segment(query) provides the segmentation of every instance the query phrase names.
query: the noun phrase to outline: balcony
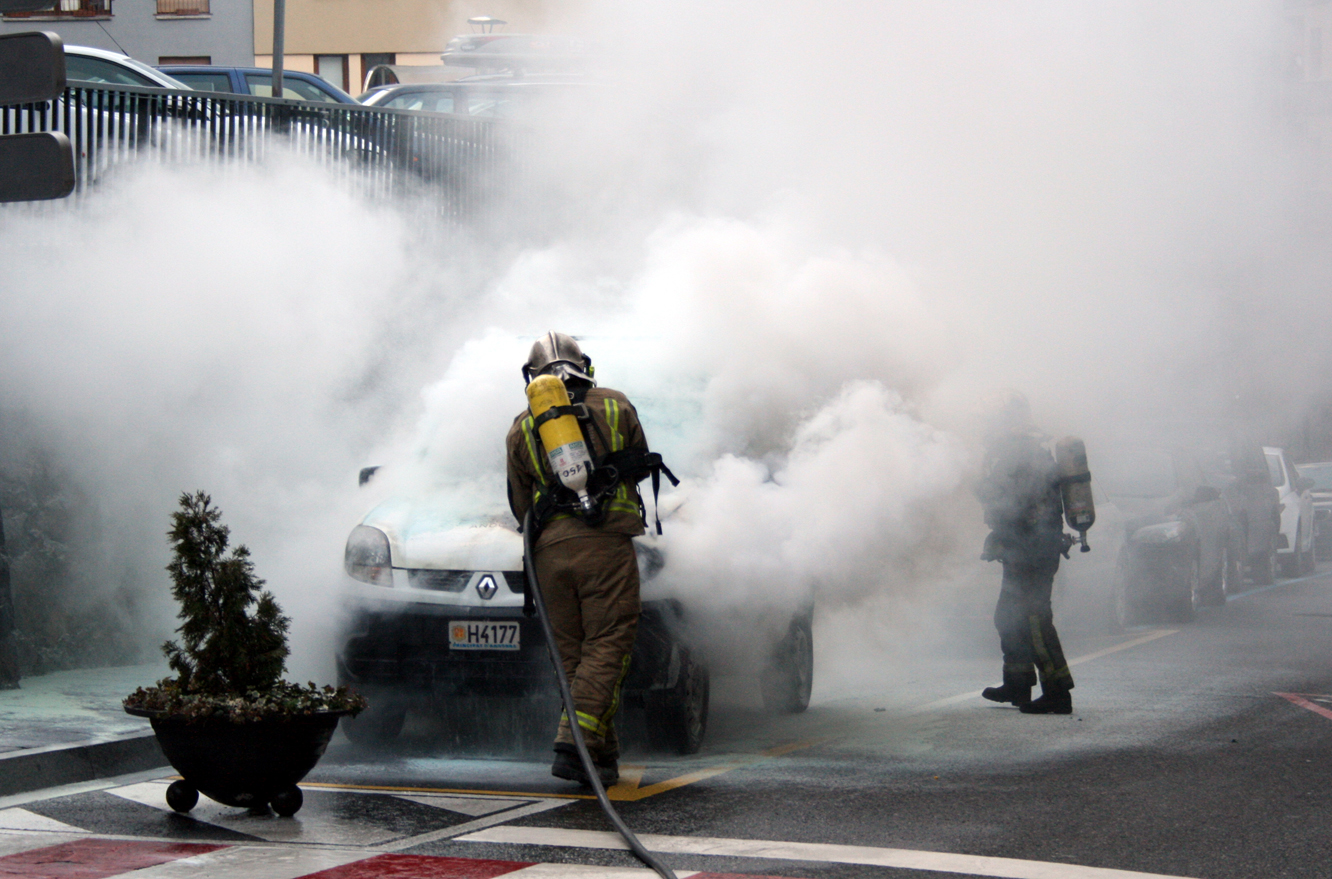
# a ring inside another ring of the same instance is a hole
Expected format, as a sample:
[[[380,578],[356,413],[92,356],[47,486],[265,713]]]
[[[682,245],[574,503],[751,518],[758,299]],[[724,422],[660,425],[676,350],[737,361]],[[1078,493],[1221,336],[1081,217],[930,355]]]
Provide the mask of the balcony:
[[[4,13],[4,19],[41,19],[108,18],[112,17],[112,0],[58,0],[53,7],[34,11],[13,11]]]
[[[157,16],[205,16],[210,15],[210,0],[157,0]]]

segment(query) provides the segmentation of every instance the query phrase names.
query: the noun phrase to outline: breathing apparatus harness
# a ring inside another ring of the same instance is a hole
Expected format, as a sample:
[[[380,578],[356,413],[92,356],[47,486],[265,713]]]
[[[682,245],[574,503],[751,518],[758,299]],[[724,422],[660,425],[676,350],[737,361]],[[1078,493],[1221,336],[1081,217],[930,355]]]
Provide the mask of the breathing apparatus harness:
[[[615,449],[584,402],[589,386],[575,386],[571,395],[557,376],[545,375],[533,378],[527,387],[532,416],[531,429],[539,435],[547,452],[555,479],[544,480],[543,490],[534,501],[535,526],[538,530],[553,517],[561,514],[574,515],[593,528],[600,524],[621,483],[634,485],[651,476],[656,533],[663,533],[657,506],[662,474],[675,486],[680,482],[664,463],[660,454],[642,449]],[[604,453],[594,458],[587,454],[589,434],[596,434]],[[641,499],[637,507],[640,518],[647,526],[646,511]],[[535,460],[540,475],[545,469]]]

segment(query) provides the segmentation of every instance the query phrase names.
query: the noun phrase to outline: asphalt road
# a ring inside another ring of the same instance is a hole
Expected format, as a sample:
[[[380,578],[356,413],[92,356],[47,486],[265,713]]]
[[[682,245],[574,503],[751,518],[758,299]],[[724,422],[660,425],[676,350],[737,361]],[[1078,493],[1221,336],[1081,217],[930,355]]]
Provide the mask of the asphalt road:
[[[639,834],[723,840],[711,848],[685,840],[657,839],[673,868],[809,877],[967,875],[1074,875],[1066,871],[944,857],[968,855],[1212,879],[1332,875],[1326,821],[1332,799],[1332,570],[1307,578],[1241,594],[1189,624],[1142,627],[1107,635],[1095,620],[1060,619],[1076,682],[1074,715],[1034,717],[980,700],[978,688],[998,681],[997,644],[984,607],[944,616],[941,625],[904,626],[852,666],[857,648],[838,644],[837,621],[823,622],[815,636],[840,648],[821,651],[815,700],[801,716],[764,715],[747,680],[718,680],[707,746],[692,758],[629,751],[618,795],[621,814]],[[419,723],[395,753],[373,754],[337,744],[309,780],[329,785],[402,787],[425,790],[565,794],[574,790],[549,776],[540,753],[519,760],[439,757],[429,724]],[[578,801],[466,835],[422,841],[410,852],[522,860],[630,865],[633,861],[598,832],[608,829],[594,802]],[[780,857],[735,856],[743,839],[811,845],[766,849]],[[907,851],[893,857],[834,846]],[[927,871],[882,864],[926,865]]]
[[[807,713],[778,717],[763,713],[754,682],[734,675],[716,680],[709,736],[702,753],[683,758],[627,747],[614,797],[625,820],[675,870],[785,877],[1005,876],[1015,879],[1126,879],[1161,876],[1249,879],[1332,875],[1326,820],[1332,806],[1328,748],[1332,740],[1332,571],[1244,593],[1186,625],[1146,626],[1112,635],[1069,600],[1057,616],[1076,680],[1073,716],[1039,718],[981,700],[978,689],[998,681],[997,641],[987,617],[997,584],[986,579],[946,602],[898,599],[821,615],[815,627],[817,690]],[[181,858],[151,874],[286,879],[309,876],[488,876],[516,870],[535,876],[643,877],[635,864],[585,793],[549,775],[544,732],[518,753],[497,724],[466,724],[469,742],[463,750],[439,719],[416,717],[394,750],[371,753],[339,738],[304,785],[306,805],[295,818],[251,814],[204,800],[186,817],[170,811],[163,797],[170,774],[160,771],[8,798],[0,806],[0,869],[27,875],[32,860],[86,858],[107,876],[123,871],[101,864],[115,846],[128,845],[143,859]]]

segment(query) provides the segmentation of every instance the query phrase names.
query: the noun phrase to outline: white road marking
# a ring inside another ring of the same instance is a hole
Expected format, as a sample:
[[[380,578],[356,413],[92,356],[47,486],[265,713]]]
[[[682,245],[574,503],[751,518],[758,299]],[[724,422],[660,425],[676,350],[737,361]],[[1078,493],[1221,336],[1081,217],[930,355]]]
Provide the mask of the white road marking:
[[[0,831],[0,857],[19,853],[87,838],[87,833],[53,834],[48,832],[18,831]]]
[[[392,794],[394,798],[410,801],[419,804],[464,814],[474,818],[478,818],[532,802],[531,798],[499,797],[483,797],[440,794]]]
[[[133,879],[197,879],[201,877],[243,877],[247,879],[292,879],[374,857],[375,852],[284,846],[233,845],[213,852],[180,859],[132,871]]]
[[[272,842],[279,842],[371,846],[402,836],[399,832],[360,821],[344,819],[326,814],[302,812],[291,818],[283,818],[272,815],[250,815],[247,810],[221,805],[201,795],[198,804],[188,815],[196,820]],[[166,812],[173,812],[164,799],[167,783],[163,781],[136,784],[110,789],[105,792]]]
[[[43,832],[86,833],[83,829],[32,812],[21,808],[14,807],[0,810],[0,830],[38,831]]]
[[[648,850],[667,853],[855,864],[1016,879],[1188,879],[1181,877],[1051,862],[876,847],[737,839],[651,835],[638,837]],[[497,827],[459,837],[458,841],[627,850],[627,845],[619,835],[611,832],[528,827]]]
[[[519,808],[423,834],[399,840],[388,845],[378,846],[385,851],[401,851],[418,845],[456,837],[461,834],[466,834],[494,826],[517,818],[539,813],[564,806],[575,801],[544,799]]]

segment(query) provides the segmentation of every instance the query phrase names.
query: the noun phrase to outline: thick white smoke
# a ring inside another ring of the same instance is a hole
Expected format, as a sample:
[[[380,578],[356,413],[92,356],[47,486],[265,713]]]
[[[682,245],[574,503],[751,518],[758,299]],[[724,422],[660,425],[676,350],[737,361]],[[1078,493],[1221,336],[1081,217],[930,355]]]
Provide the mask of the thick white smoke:
[[[347,532],[374,498],[354,487],[358,467],[385,464],[384,486],[420,493],[449,485],[502,513],[502,435],[524,402],[518,368],[533,337],[552,328],[581,336],[604,384],[626,391],[639,407],[650,439],[688,484],[667,527],[673,586],[712,601],[805,594],[882,611],[886,598],[931,596],[974,551],[965,484],[974,457],[964,420],[980,393],[999,384],[1025,388],[1047,431],[1091,434],[1142,416],[1231,414],[1232,388],[1268,371],[1250,365],[1296,331],[1289,315],[1323,316],[1321,263],[1282,239],[1287,184],[1269,87],[1276,20],[1260,0],[1014,4],[789,2],[595,4],[573,27],[607,40],[618,86],[574,109],[528,158],[537,189],[557,193],[467,239],[430,226],[410,209],[362,202],[295,158],[260,168],[137,168],[71,206],[0,213],[0,359],[9,456],[26,436],[53,452],[95,508],[88,556],[161,598],[167,516],[179,491],[209,489],[303,629],[295,674],[327,673],[328,644],[316,637]],[[1323,363],[1304,347],[1285,360],[1306,381]],[[1280,403],[1297,411],[1313,392]]]

